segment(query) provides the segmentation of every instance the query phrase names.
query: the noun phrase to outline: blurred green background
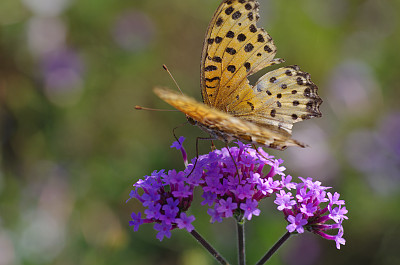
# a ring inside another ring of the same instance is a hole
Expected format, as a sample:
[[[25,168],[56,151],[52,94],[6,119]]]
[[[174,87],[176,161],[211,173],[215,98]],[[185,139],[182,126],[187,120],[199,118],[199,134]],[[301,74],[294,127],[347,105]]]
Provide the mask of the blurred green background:
[[[197,264],[217,264],[185,231],[173,231],[171,239],[159,242],[151,225],[143,225],[135,234],[128,225],[131,212],[143,210],[137,202],[125,203],[133,182],[157,169],[183,169],[180,153],[169,148],[173,140],[172,129],[186,120],[181,113],[134,111],[134,105],[162,108],[170,108],[152,93],[152,87],[159,85],[173,87],[172,82],[161,66],[167,64],[185,93],[200,99],[199,82],[200,53],[207,25],[220,1],[215,0],[125,1],[121,0],[0,0],[0,130],[1,135],[0,172],[0,265],[17,264]],[[400,0],[259,0],[261,18],[258,23],[272,35],[278,48],[278,57],[287,59],[285,65],[296,64],[311,74],[324,101],[321,109],[323,117],[294,125],[294,137],[312,146],[305,149],[293,148],[283,152],[267,150],[273,154],[284,159],[287,172],[294,176],[313,177],[341,193],[347,204],[349,220],[344,222],[346,245],[337,251],[334,243],[311,234],[292,237],[268,264],[400,264],[399,244],[400,228]],[[285,231],[285,223],[271,201],[266,200],[261,206],[262,214],[247,224],[247,255],[249,264],[254,264]],[[236,264],[235,227],[232,219],[212,226],[198,199],[194,202],[195,226],[228,259]],[[194,138],[203,134],[197,127],[185,126],[176,132],[187,137],[186,146],[191,158],[195,155]],[[209,143],[201,143],[200,153],[209,152]],[[267,70],[262,70],[253,81]]]

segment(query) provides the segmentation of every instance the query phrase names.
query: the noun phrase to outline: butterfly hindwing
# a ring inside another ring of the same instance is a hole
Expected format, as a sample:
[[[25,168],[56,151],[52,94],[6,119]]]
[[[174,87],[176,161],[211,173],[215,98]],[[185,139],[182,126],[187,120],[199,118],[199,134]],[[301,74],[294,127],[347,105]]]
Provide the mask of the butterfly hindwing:
[[[309,74],[300,70],[298,66],[293,66],[283,67],[269,72],[259,79],[253,88],[253,97],[250,101],[254,103],[252,112],[235,112],[234,116],[238,117],[269,128],[274,127],[278,131],[282,129],[291,134],[292,125],[297,122],[315,117],[320,117],[319,105],[323,102],[317,94],[317,86],[311,80]]]
[[[292,66],[283,67],[267,73],[258,80],[254,87],[254,91],[258,97],[262,97],[266,95],[273,99],[273,103],[270,107],[271,111],[267,115],[280,121],[285,121],[289,123],[293,123],[312,118],[313,117],[321,117],[321,112],[319,111],[319,107],[322,102],[321,98],[317,94],[318,87],[312,82],[308,73],[301,71],[297,65]]]

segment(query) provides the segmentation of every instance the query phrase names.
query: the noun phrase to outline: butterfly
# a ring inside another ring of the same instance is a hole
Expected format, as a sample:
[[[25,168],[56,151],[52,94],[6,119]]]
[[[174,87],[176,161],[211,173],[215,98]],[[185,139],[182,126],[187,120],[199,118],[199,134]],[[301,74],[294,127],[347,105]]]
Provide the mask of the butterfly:
[[[256,22],[259,18],[258,10],[260,6],[256,0],[224,0],[217,9],[208,27],[203,47],[201,63],[201,88],[203,104],[187,96],[165,88],[155,88],[154,92],[163,100],[185,114],[190,123],[198,126],[206,132],[210,134],[211,138],[229,142],[235,139],[279,150],[283,150],[290,146],[296,146],[305,147],[306,145],[292,138],[292,127],[294,123],[314,117],[321,117],[319,107],[322,101],[317,93],[318,87],[311,81],[309,73],[301,71],[299,67],[295,65],[276,69],[265,74],[252,86],[247,77],[266,67],[283,62],[283,59],[274,59],[277,50],[271,37],[265,30],[256,26]]]

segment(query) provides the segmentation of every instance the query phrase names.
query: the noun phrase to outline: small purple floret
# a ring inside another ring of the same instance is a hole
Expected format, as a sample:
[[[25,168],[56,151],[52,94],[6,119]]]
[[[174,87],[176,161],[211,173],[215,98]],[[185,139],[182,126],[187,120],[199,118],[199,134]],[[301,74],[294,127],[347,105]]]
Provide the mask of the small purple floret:
[[[176,219],[176,223],[177,223],[179,229],[185,229],[189,232],[191,232],[194,228],[195,227],[191,224],[195,219],[195,217],[193,216],[187,216],[186,213],[182,212],[180,216],[180,218]]]
[[[304,233],[304,227],[307,223],[307,219],[303,219],[303,217],[301,213],[298,213],[295,218],[293,215],[289,215],[287,219],[290,224],[290,225],[287,226],[287,230],[292,233],[293,232],[296,230],[299,233]]]
[[[256,200],[247,199],[246,202],[247,203],[241,203],[240,207],[244,212],[244,216],[247,220],[251,220],[252,216],[253,215],[257,216],[259,215],[261,211],[257,208],[258,204]]]

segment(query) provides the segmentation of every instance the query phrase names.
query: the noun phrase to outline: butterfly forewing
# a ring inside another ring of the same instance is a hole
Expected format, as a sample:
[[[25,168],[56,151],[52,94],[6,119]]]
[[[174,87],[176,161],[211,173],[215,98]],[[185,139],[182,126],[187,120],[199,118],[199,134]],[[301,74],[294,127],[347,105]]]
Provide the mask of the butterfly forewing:
[[[280,150],[284,150],[287,146],[296,146],[305,147],[304,144],[290,138],[289,134],[285,132],[280,132],[272,130],[268,130],[254,123],[237,118],[229,114],[208,106],[189,97],[167,89],[165,88],[155,88],[154,91],[159,97],[194,120],[200,128],[207,132],[214,137],[227,142],[237,139],[264,146]]]
[[[270,36],[264,30],[257,28],[256,23],[258,16],[258,4],[255,0],[237,1],[224,1],[220,6],[214,15],[207,32],[204,44],[201,68],[201,75],[202,91],[204,103],[212,106],[223,111],[232,112],[234,108],[238,106],[238,102],[243,103],[240,107],[251,110],[251,106],[246,103],[252,96],[252,90],[247,79],[247,76],[266,66],[279,62],[281,60],[272,61],[276,51],[275,46]]]

